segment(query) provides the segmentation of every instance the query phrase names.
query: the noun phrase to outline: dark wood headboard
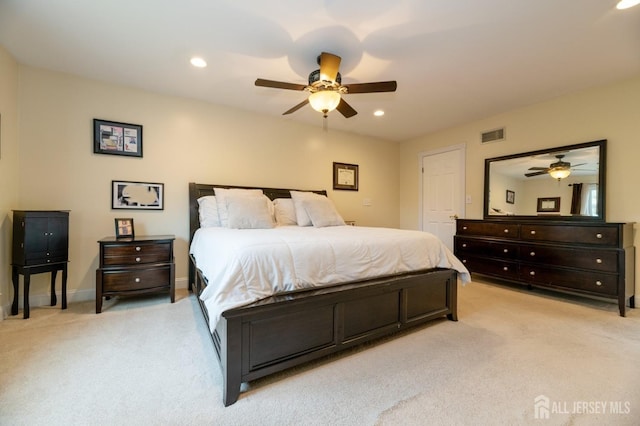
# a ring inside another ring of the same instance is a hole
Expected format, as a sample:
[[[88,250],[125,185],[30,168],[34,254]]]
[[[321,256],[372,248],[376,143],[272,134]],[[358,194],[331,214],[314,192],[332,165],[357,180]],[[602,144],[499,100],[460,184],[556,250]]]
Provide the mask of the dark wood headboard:
[[[225,188],[256,189],[261,189],[266,196],[272,200],[279,198],[291,198],[290,191],[299,189],[274,188],[254,187],[227,185],[209,184],[189,183],[189,221],[190,233],[189,244],[190,244],[196,231],[199,227],[198,198],[209,195],[215,195],[214,191],[214,187]],[[313,190],[313,192],[326,196],[327,194],[326,190]]]

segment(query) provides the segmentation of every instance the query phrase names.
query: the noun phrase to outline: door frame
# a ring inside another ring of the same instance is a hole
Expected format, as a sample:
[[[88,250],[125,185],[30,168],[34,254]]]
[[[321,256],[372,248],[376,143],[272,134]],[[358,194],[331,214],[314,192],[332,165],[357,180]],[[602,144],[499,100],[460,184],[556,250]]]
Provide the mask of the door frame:
[[[418,222],[420,231],[424,231],[423,222],[423,208],[424,204],[423,193],[423,162],[425,157],[452,151],[460,151],[461,153],[459,166],[461,171],[460,181],[462,186],[460,193],[460,198],[459,202],[462,210],[458,213],[460,218],[465,218],[466,198],[466,143],[462,143],[455,145],[449,146],[433,150],[419,152],[418,157],[419,195],[419,215]]]

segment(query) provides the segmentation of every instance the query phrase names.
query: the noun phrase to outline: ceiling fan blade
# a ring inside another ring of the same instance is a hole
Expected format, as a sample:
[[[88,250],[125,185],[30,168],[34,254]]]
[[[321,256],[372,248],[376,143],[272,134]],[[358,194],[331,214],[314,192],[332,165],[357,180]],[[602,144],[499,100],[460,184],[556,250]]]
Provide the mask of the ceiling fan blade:
[[[281,115],[287,115],[292,113],[296,111],[301,108],[307,104],[308,104],[308,99],[305,99],[305,100],[293,107],[288,110]]]
[[[546,171],[537,171],[539,172],[525,173],[526,178],[527,177],[531,177],[534,176],[543,175],[549,173]]]
[[[545,171],[549,169],[546,167],[531,167],[527,170],[545,170]]]
[[[344,85],[347,89],[347,93],[352,94],[362,93],[383,92],[392,92],[396,91],[397,87],[397,81],[386,81],[384,82],[379,82],[365,83]]]
[[[342,97],[336,109],[346,118],[349,118],[357,114],[357,111],[350,106]]]
[[[579,164],[571,165],[570,167],[572,168],[581,166],[586,164],[588,163],[581,163]]]
[[[341,57],[326,52],[322,52],[320,56],[320,79],[324,81],[328,81],[335,82],[337,77],[338,72],[341,61]]]
[[[258,78],[255,82],[256,87],[257,86],[282,89],[296,90],[300,91],[305,89],[308,86],[301,84],[289,83],[262,79]]]

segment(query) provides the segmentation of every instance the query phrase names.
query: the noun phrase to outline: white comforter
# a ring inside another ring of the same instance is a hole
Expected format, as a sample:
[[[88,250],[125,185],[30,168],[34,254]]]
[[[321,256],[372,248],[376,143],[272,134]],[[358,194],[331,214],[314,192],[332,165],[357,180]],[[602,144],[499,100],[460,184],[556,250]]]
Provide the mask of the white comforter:
[[[470,280],[469,272],[464,266],[438,238],[427,232],[380,228],[341,226],[320,228],[292,226],[283,226],[271,229],[250,229],[200,228],[196,232],[190,248],[198,266],[208,281],[208,285],[200,296],[209,312],[211,330],[215,329],[222,312],[282,292],[436,267],[452,268],[457,270],[463,283]]]

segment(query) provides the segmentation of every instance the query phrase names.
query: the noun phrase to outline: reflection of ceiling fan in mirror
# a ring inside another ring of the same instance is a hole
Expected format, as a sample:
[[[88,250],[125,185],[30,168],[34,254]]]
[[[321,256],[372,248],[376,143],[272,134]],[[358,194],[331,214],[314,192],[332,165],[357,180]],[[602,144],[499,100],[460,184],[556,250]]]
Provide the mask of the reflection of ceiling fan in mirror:
[[[570,162],[563,161],[564,155],[556,155],[557,161],[549,165],[549,167],[532,167],[528,170],[535,170],[534,172],[526,173],[525,174],[526,177],[538,176],[539,175],[549,174],[553,178],[559,180],[563,179],[569,176],[573,168],[586,164],[587,163],[582,163],[572,166]]]
[[[267,80],[258,78],[255,82],[255,86],[283,89],[306,91],[310,93],[307,99],[286,111],[283,115],[293,113],[308,103],[317,111],[322,112],[324,117],[327,117],[327,113],[336,109],[345,117],[350,118],[358,113],[341,97],[345,94],[351,94],[381,92],[394,92],[397,87],[396,81],[390,81],[341,85],[341,74],[338,72],[341,60],[339,56],[329,53],[323,52],[317,59],[320,69],[309,73],[308,85]]]

